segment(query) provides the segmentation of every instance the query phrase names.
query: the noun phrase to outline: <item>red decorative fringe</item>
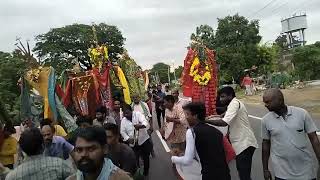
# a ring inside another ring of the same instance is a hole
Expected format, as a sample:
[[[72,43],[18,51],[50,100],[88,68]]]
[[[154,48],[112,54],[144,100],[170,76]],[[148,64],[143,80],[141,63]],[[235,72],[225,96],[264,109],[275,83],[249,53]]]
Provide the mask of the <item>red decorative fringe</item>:
[[[207,116],[216,114],[216,107],[217,85],[217,67],[215,59],[215,52],[212,50],[206,49],[207,57],[207,62],[211,68],[211,79],[206,86],[202,86],[198,84],[199,83],[193,81],[193,77],[189,75],[191,66],[195,57],[196,53],[190,48],[186,57],[184,61],[184,68],[182,80],[184,81],[182,82],[183,88],[183,95],[187,97],[191,97],[193,102],[204,102],[206,109],[206,114]]]

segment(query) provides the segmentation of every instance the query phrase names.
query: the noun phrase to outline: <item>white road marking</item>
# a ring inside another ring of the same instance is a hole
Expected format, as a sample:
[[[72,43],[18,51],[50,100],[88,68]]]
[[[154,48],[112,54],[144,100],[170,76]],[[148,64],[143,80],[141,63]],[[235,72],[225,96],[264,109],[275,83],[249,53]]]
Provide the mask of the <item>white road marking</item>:
[[[156,130],[156,134],[157,134],[163,146],[167,153],[168,152],[169,153],[171,151],[167,144],[163,139],[159,131],[160,130]]]
[[[255,116],[251,115],[247,115],[251,118],[258,119],[258,120],[262,120],[262,118],[260,117]]]
[[[258,120],[262,120],[262,118],[260,117],[255,116],[251,115],[247,115],[251,118],[258,119]],[[315,133],[318,134],[316,135],[320,136],[320,132],[319,131]]]

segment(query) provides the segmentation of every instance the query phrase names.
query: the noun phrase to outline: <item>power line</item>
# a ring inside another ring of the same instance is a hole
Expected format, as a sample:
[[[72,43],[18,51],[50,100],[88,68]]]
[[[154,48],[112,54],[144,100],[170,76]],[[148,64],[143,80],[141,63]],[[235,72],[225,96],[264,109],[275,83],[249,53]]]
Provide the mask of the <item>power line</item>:
[[[311,4],[309,3],[314,3],[312,1],[314,0],[306,0],[304,1],[297,6],[296,7],[292,12],[291,14],[295,14],[300,8],[305,8]]]
[[[309,5],[309,3],[313,1],[314,0],[305,0],[303,1],[292,8],[289,9],[295,9],[293,10],[288,10],[291,12],[286,14],[288,15],[291,15],[295,13],[301,8],[303,8]],[[273,15],[280,15],[281,13],[281,11],[278,12]]]
[[[257,14],[265,9],[270,5],[276,1],[278,0],[271,0],[270,2],[265,5],[265,6],[253,13],[253,14],[249,16],[250,18]]]
[[[272,12],[266,12],[262,14],[261,14],[260,18],[264,18],[264,17],[268,16],[268,17],[277,15],[277,13],[275,13],[290,2],[287,0],[286,2],[279,4],[276,5],[271,11]]]
[[[273,13],[274,13],[280,9],[284,6],[288,4],[289,2],[288,1],[284,3],[279,6],[270,12]]]

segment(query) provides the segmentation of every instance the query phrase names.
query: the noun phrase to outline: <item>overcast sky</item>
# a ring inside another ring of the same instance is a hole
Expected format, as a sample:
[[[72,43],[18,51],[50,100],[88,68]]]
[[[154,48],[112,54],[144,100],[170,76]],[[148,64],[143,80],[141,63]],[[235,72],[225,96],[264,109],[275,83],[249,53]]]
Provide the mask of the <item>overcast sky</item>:
[[[281,31],[281,18],[289,16],[296,12],[307,12],[308,29],[306,35],[308,43],[312,43],[320,39],[320,0],[297,0],[293,1],[289,0],[212,0],[116,0],[112,1],[104,0],[0,0],[0,22],[1,26],[0,41],[0,51],[11,51],[15,48],[14,45],[16,37],[20,37],[24,40],[30,40],[32,45],[34,45],[34,37],[39,34],[48,32],[50,28],[60,27],[66,25],[74,23],[82,23],[89,24],[92,22],[98,23],[103,22],[118,26],[126,40],[125,46],[128,50],[130,55],[144,68],[149,68],[157,62],[163,62],[170,63],[174,60],[176,65],[182,65],[186,52],[186,46],[188,46],[190,34],[195,31],[196,26],[203,24],[207,24],[216,29],[217,25],[217,18],[221,18],[238,13],[250,19],[260,19],[260,33],[263,37],[263,42],[274,40]]]

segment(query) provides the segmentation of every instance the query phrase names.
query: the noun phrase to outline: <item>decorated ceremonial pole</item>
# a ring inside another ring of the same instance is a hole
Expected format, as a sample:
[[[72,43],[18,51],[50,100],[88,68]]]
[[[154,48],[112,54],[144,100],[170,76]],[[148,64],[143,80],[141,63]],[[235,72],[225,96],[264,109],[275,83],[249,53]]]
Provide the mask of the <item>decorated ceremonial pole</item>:
[[[216,114],[216,107],[217,85],[217,70],[215,58],[215,51],[211,50],[206,47],[201,43],[197,42],[193,42],[189,48],[188,47],[188,52],[186,57],[184,61],[183,79],[182,83],[183,87],[183,94],[187,97],[191,97],[193,102],[204,102],[206,109],[207,116]]]

